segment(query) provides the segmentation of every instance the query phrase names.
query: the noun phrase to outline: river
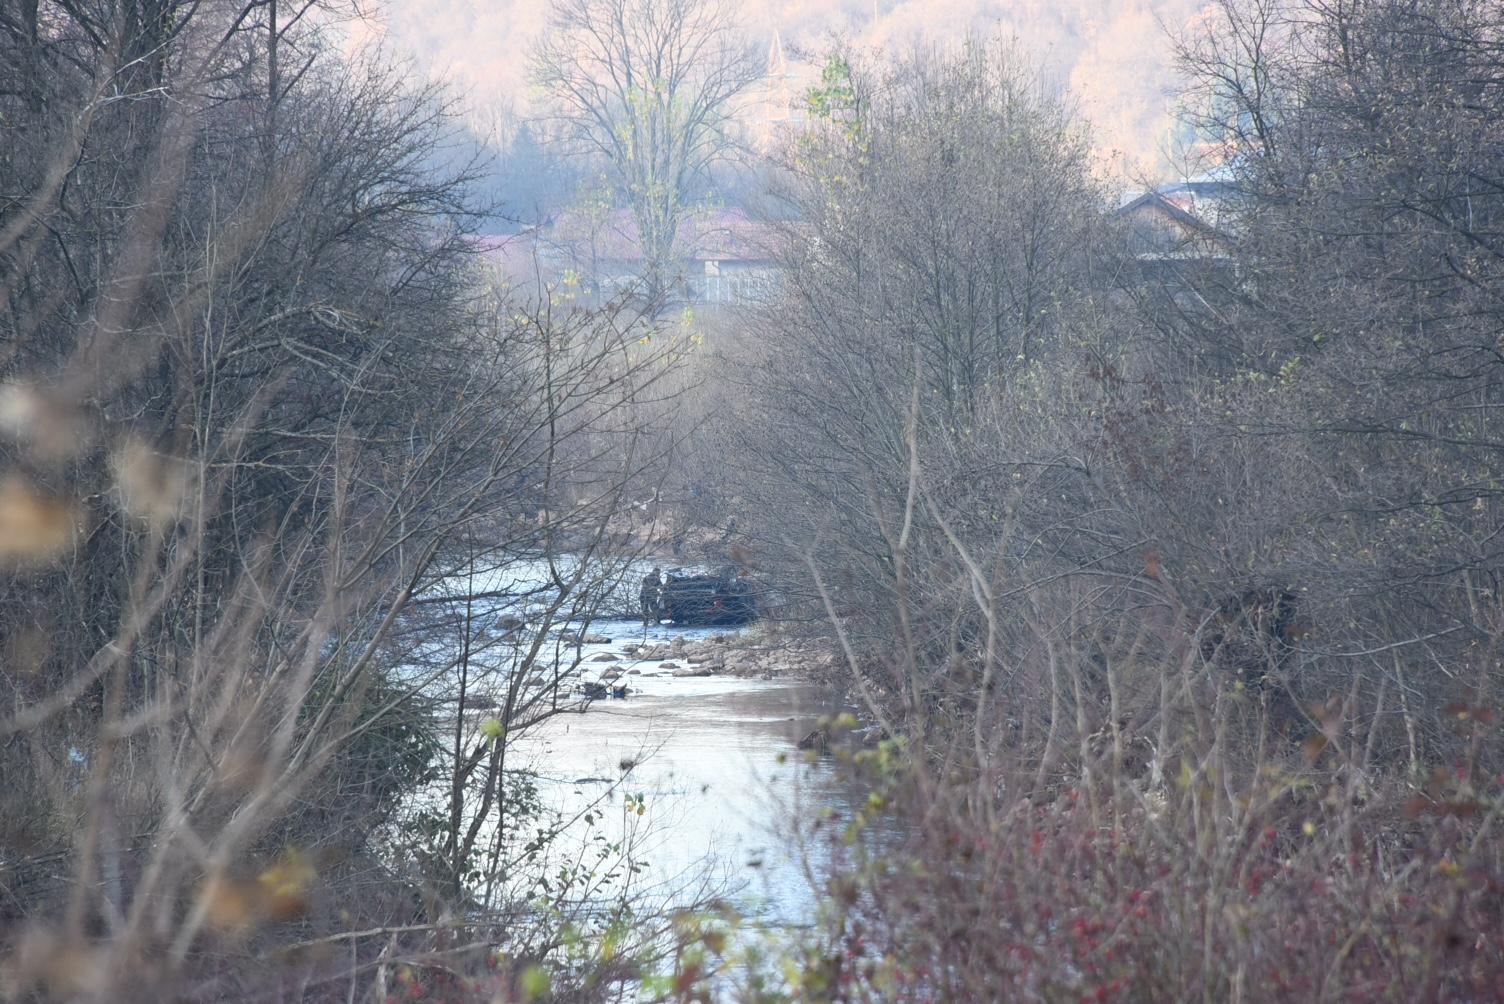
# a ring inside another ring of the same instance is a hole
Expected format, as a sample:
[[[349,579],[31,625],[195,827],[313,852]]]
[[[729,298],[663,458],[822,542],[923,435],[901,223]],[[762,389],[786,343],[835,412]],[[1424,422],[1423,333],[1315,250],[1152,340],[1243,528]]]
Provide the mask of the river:
[[[820,843],[801,849],[794,840],[795,823],[828,806],[842,812],[857,795],[828,760],[807,758],[795,745],[823,716],[841,710],[834,694],[803,681],[747,679],[728,676],[678,677],[660,661],[638,661],[623,650],[628,646],[707,636],[711,631],[657,626],[645,631],[639,622],[594,622],[590,630],[612,640],[583,647],[583,675],[592,679],[603,667],[590,660],[609,652],[632,691],[627,698],[595,701],[584,714],[556,716],[519,744],[519,751],[540,776],[539,787],[546,806],[571,816],[623,779],[608,801],[618,807],[626,796],[643,796],[644,814],[605,811],[593,825],[607,827],[610,839],[631,838],[634,856],[648,866],[644,878],[661,886],[702,887],[708,882],[725,889],[732,905],[759,925],[778,928],[809,922],[815,900],[806,866],[821,871]]]
[[[490,645],[483,660],[498,668],[472,682],[471,729],[478,730],[518,671],[518,656],[543,629],[551,644],[527,670],[530,686],[540,686],[559,669],[575,667],[563,684],[597,680],[608,671],[629,688],[629,696],[585,702],[571,692],[568,710],[509,737],[507,772],[529,778],[538,804],[508,818],[507,857],[514,863],[496,874],[503,887],[527,898],[532,884],[563,871],[614,876],[608,884],[561,878],[542,889],[576,916],[591,916],[623,897],[649,912],[712,902],[729,905],[741,919],[725,977],[736,979],[743,947],[776,952],[795,929],[813,924],[832,845],[827,839],[805,840],[810,823],[828,810],[845,817],[864,796],[832,760],[796,748],[822,717],[845,710],[833,692],[788,675],[765,679],[740,675],[686,676],[687,659],[679,655],[639,658],[633,648],[673,649],[680,638],[706,652],[712,635],[729,634],[732,647],[766,631],[758,624],[743,631],[642,625],[639,620],[591,619],[585,624],[545,614],[560,591],[540,562],[519,561],[453,585],[458,605],[467,591],[489,597],[473,637]],[[594,587],[610,600],[606,609],[629,609],[647,563],[629,562]],[[453,677],[415,662],[413,677],[436,702],[455,692]],[[449,794],[442,786],[422,799],[424,812],[444,814]],[[544,857],[525,865],[527,845],[536,843]],[[591,640],[576,646],[566,638],[578,632]]]

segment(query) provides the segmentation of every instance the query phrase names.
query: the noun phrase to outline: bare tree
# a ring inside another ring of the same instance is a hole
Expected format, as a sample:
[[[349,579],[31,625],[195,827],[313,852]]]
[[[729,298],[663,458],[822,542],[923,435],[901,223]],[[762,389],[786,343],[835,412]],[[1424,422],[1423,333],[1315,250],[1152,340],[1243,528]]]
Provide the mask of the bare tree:
[[[901,852],[876,833],[828,888],[835,907],[802,984],[855,1000],[892,999],[891,972],[859,987],[869,962],[903,957],[900,994],[963,1001],[1090,994],[1102,999],[1344,997],[1373,986],[1409,999],[1468,998],[1499,982],[1504,953],[1475,935],[1499,926],[1485,889],[1504,863],[1494,789],[1504,745],[1492,705],[1501,685],[1500,347],[1500,36],[1499,4],[1226,0],[1197,25],[1210,33],[1184,52],[1215,137],[1226,144],[1224,226],[1215,250],[1134,257],[1052,102],[1027,99],[956,51],[863,74],[833,62],[818,101],[840,115],[797,150],[805,187],[782,299],[761,321],[736,456],[748,458],[760,534],[804,565],[778,571],[814,597],[884,744],[845,751],[901,821]],[[1446,935],[1430,938],[1408,905],[1440,901]],[[856,820],[832,842],[852,843],[875,816]],[[1490,880],[1434,881],[1465,866]],[[902,875],[896,861],[943,861]]]
[[[468,238],[467,169],[435,171],[430,156],[455,134],[447,99],[378,63],[343,61],[297,20],[307,6],[0,2],[0,108],[9,140],[0,151],[0,639],[0,930],[8,984],[21,993],[81,999],[227,998],[280,981],[226,945],[340,944],[292,979],[341,996],[380,982],[380,968],[435,949],[449,916],[477,919],[464,944],[497,943],[525,930],[546,951],[550,921],[519,922],[496,896],[485,914],[468,912],[484,891],[401,874],[377,838],[444,761],[460,789],[479,768],[486,779],[452,794],[491,826],[512,808],[495,797],[502,766],[484,755],[467,769],[479,724],[462,700],[446,715],[441,692],[471,652],[433,611],[468,606],[475,631],[494,629],[496,595],[465,581],[467,569],[544,564],[557,609],[511,646],[516,674],[491,673],[486,693],[514,732],[572,702],[556,681],[532,684],[556,618],[591,609],[615,561],[602,544],[640,457],[628,405],[664,372],[668,344],[641,345],[643,318],[619,305],[597,313],[504,301],[488,291]],[[460,832],[448,860],[469,855],[476,837]],[[46,68],[30,82],[13,76],[18,65]]]
[[[840,568],[843,598],[868,629],[887,612],[895,570],[882,525],[905,521],[909,434],[920,436],[928,472],[948,493],[946,513],[990,534],[1020,490],[1078,498],[1083,463],[1069,436],[1043,431],[1028,400],[1045,385],[1071,397],[1067,339],[1094,330],[1094,295],[1108,287],[1097,260],[1105,196],[1091,178],[1084,134],[1067,109],[1044,95],[1014,51],[978,40],[960,52],[918,51],[888,66],[851,67],[843,60],[832,61],[826,88],[844,99],[792,152],[788,198],[800,215],[786,230],[783,292],[752,321],[759,335],[746,346],[746,388],[727,448],[748,460],[749,530],[767,534],[768,556],[794,557],[817,541],[822,565]],[[1038,529],[1073,554],[1080,542],[1043,508]],[[913,529],[932,544],[941,540],[937,525],[920,512]],[[1037,435],[998,442],[1002,429],[1034,426]]]
[[[739,34],[733,5],[725,0],[557,0],[548,30],[532,57],[532,80],[550,94],[570,140],[582,150],[601,156],[610,167],[617,194],[632,209],[646,263],[644,281],[649,302],[657,302],[674,281],[677,231],[709,169],[736,147],[731,124],[736,101],[756,78],[760,68]]]

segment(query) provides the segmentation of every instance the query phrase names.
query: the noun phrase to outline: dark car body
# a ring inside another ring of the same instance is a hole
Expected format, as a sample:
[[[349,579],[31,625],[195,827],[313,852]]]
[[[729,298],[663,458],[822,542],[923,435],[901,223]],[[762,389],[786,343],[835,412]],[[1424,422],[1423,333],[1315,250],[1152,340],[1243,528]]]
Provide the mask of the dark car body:
[[[659,596],[659,616],[678,625],[701,626],[726,626],[746,624],[758,618],[758,606],[753,586],[747,580],[732,574],[686,574],[670,572],[661,588]]]

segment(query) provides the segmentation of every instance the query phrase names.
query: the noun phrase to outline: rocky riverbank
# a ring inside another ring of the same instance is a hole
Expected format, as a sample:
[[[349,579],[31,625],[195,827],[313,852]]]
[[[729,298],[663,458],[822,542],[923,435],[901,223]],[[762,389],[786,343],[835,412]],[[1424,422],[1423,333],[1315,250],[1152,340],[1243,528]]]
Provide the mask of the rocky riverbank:
[[[832,684],[840,669],[836,653],[827,645],[788,637],[758,625],[740,632],[709,633],[699,629],[677,634],[671,627],[655,626],[647,638],[622,637],[631,632],[591,633],[568,639],[581,645],[581,658],[572,675],[573,692],[589,702],[640,697],[658,700],[702,694],[704,689],[690,683],[715,685],[714,678],[746,680],[795,686]],[[854,714],[822,718],[813,729],[799,733],[797,745],[801,750],[825,752],[839,743],[870,745],[883,737],[875,724],[862,728]]]
[[[680,678],[727,677],[767,681],[820,682],[830,679],[836,664],[833,654],[821,645],[779,636],[757,626],[744,631],[710,633],[700,632],[673,633],[662,627],[653,629],[648,637],[592,632],[578,638],[580,661],[575,674],[578,688],[586,692],[609,691],[598,696],[630,696],[635,678]],[[617,693],[623,687],[627,688],[627,694]]]
[[[637,661],[654,663],[678,677],[728,676],[769,680],[783,679],[820,680],[826,679],[834,666],[833,654],[814,644],[781,638],[774,639],[755,629],[749,632],[716,634],[700,639],[679,637],[666,641],[624,645],[621,652]]]

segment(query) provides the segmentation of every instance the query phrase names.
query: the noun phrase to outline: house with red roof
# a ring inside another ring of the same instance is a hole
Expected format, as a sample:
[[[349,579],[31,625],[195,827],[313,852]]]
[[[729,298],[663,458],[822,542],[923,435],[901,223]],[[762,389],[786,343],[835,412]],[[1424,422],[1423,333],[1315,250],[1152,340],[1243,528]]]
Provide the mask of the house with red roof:
[[[636,220],[628,209],[612,209],[599,213],[575,209],[559,213],[541,225],[514,235],[476,238],[476,246],[511,287],[539,291],[564,285],[575,287],[581,295],[597,302],[639,289],[647,264]],[[674,272],[667,283],[671,304],[749,304],[765,300],[775,289],[779,274],[777,253],[784,231],[780,225],[756,220],[739,208],[696,212],[683,220],[677,233]]]

